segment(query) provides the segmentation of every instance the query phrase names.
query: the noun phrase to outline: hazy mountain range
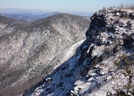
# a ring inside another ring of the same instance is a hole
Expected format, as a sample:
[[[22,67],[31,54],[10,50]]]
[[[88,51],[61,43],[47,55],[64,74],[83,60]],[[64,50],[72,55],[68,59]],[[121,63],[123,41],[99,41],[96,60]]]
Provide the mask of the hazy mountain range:
[[[62,12],[51,12],[42,10],[32,9],[21,9],[9,8],[7,9],[0,9],[0,15],[10,18],[16,19],[19,20],[23,20],[32,22],[37,20],[51,16],[56,14],[60,14]],[[90,17],[92,13],[80,12],[67,12],[70,14],[81,16],[83,16]]]

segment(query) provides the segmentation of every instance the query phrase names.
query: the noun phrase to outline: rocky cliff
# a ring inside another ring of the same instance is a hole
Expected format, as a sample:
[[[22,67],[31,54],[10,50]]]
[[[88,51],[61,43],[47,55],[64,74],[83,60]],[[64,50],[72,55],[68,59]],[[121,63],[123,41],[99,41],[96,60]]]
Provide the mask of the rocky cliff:
[[[34,96],[134,96],[134,61],[134,10],[124,9],[113,8],[109,8],[107,9],[98,11],[90,18],[91,20],[90,26],[87,31],[86,34],[86,39],[77,49],[75,55],[74,55],[68,60],[61,65],[52,72],[46,76],[39,82],[34,85],[30,90],[26,91],[23,95]]]
[[[74,49],[80,45],[85,38],[84,35],[89,25],[90,19],[73,15],[65,14],[59,14],[57,15],[51,16],[47,18],[36,21],[37,22],[30,23],[18,21],[0,16],[0,69],[0,94],[3,96],[9,96],[18,94],[22,93],[26,89],[27,89],[33,84],[39,80],[44,76],[50,72],[55,68],[57,68],[61,64],[67,60],[73,55],[74,55],[75,50]]]

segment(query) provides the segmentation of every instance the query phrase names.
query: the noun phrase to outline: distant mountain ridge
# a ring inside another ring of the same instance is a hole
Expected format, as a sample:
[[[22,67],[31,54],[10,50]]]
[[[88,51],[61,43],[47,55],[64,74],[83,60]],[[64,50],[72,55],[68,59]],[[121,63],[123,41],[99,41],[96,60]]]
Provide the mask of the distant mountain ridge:
[[[0,13],[2,15],[6,17],[11,18],[18,20],[26,21],[33,22],[37,20],[51,16],[56,14],[60,14],[60,12],[55,12],[49,13],[45,12],[41,13],[43,12],[39,13],[38,12],[36,13]]]
[[[43,12],[44,12],[44,10],[38,9],[27,9],[13,8],[8,8],[4,9],[0,9],[0,13],[33,13],[40,12],[38,13]],[[46,10],[45,12],[47,12]]]
[[[21,20],[33,22],[37,20],[45,18],[56,14],[60,14],[62,12],[50,12],[42,10],[34,9],[21,9],[9,8],[7,9],[0,9],[0,15],[10,18],[16,19],[17,20]],[[67,12],[70,14],[81,16],[84,16],[89,17],[93,14],[92,13],[84,12]]]

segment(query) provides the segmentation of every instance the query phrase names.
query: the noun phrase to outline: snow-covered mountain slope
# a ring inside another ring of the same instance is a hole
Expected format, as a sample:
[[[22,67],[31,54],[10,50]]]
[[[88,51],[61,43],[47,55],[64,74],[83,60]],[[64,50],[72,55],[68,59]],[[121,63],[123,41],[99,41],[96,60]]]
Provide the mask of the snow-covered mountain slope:
[[[67,14],[57,14],[59,15],[54,15],[44,19],[39,20],[35,22],[28,24],[24,22],[21,24],[15,23],[19,21],[17,21],[3,17],[1,15],[0,21],[1,27],[3,31],[0,31],[1,32],[8,30],[9,30],[9,34],[5,34],[0,37],[0,90],[0,95],[9,96],[18,94],[23,93],[25,89],[27,89],[36,82],[40,80],[43,76],[45,76],[55,68],[57,67],[73,55],[75,51],[73,48],[78,47],[82,41],[80,40],[86,39],[84,35],[89,25],[90,21],[89,19],[83,17]],[[67,55],[68,52],[72,54]]]
[[[0,37],[4,36],[5,35],[9,34],[18,30],[19,29],[23,28],[25,25],[25,27],[30,23],[27,22],[17,21],[10,18],[5,18],[7,17],[0,16]]]
[[[86,34],[86,39],[77,49],[74,55],[60,66],[58,68],[54,69],[51,73],[44,77],[41,81],[37,83],[30,89],[23,94],[25,96],[134,96],[134,10],[125,9],[109,8],[110,9],[101,10],[97,12],[91,17],[91,21],[90,26],[87,31]]]

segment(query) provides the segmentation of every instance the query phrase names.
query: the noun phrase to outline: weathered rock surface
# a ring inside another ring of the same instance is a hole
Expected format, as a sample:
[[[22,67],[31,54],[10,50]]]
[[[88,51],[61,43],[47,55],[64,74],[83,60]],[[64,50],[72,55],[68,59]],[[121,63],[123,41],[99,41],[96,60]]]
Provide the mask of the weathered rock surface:
[[[87,31],[86,34],[86,39],[77,49],[75,55],[74,55],[60,66],[52,72],[45,77],[39,82],[26,92],[22,95],[35,96],[127,96],[125,95],[118,95],[121,94],[129,94],[129,96],[133,96],[134,88],[134,81],[133,83],[134,74],[133,76],[134,70],[134,37],[134,16],[133,18],[134,10],[110,8],[112,9],[101,10],[97,12],[91,17],[91,21],[90,26]]]
[[[12,94],[19,94],[21,93],[30,86],[39,80],[44,76],[50,72],[55,68],[56,68],[71,57],[75,53],[75,49],[80,45],[85,38],[84,34],[86,31],[89,25],[90,19],[73,15],[65,14],[58,14],[32,23],[28,23],[17,21],[0,16],[0,48],[0,94],[4,95],[5,96],[9,96]],[[16,92],[19,91],[19,93]]]

